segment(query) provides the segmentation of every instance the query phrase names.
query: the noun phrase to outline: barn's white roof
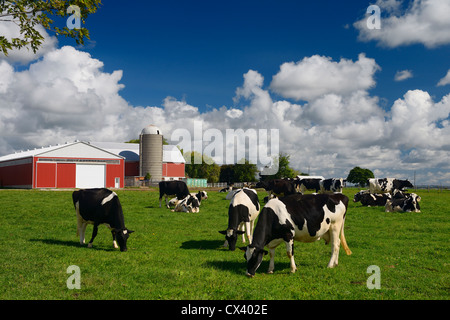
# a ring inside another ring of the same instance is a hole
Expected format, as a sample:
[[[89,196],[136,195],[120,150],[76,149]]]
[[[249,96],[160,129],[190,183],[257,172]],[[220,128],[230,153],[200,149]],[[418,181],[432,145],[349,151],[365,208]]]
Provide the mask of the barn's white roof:
[[[20,159],[39,156],[46,157],[53,157],[58,158],[62,157],[79,158],[91,158],[114,159],[124,158],[116,153],[97,147],[99,146],[92,145],[88,142],[76,141],[69,143],[61,144],[38,148],[30,150],[22,151],[0,157],[0,162],[5,161]]]
[[[123,158],[128,161],[139,161],[139,144],[133,143],[96,142],[86,142],[77,141],[69,143],[39,148],[18,152],[0,157],[0,162],[5,161],[27,158],[36,156],[55,157],[90,158],[116,159]],[[180,151],[176,146],[170,145],[163,145],[163,162],[181,163],[185,163],[185,160]]]

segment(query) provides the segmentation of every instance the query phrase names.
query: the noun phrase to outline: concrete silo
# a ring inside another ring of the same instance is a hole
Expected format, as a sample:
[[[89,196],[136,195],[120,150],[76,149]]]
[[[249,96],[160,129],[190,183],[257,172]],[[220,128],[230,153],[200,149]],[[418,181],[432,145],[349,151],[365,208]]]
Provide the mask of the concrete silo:
[[[162,172],[163,150],[163,136],[159,128],[153,125],[149,125],[143,129],[140,135],[140,162],[139,164],[140,176],[145,176],[148,172],[151,176],[151,180],[156,181],[162,181]]]

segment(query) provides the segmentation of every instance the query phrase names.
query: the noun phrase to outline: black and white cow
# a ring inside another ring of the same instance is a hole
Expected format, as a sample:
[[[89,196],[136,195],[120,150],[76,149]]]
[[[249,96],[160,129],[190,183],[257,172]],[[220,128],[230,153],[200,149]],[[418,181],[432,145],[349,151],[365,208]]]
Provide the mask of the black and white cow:
[[[177,199],[183,199],[187,197],[190,193],[188,188],[185,182],[181,181],[160,181],[159,184],[160,197],[159,198],[159,206],[161,209],[161,203],[163,195],[165,198],[167,208],[169,208],[168,200],[168,196],[172,196],[175,195]]]
[[[125,227],[123,211],[118,197],[116,193],[104,188],[102,189],[83,189],[73,192],[72,197],[77,216],[77,234],[80,238],[80,244],[85,244],[85,233],[87,224],[94,224],[92,237],[87,247],[92,247],[92,244],[97,234],[99,225],[104,224],[110,229],[113,237],[113,246],[118,249],[117,241],[121,251],[127,251],[127,240],[133,231],[129,230]]]
[[[255,186],[255,188],[264,188],[268,193],[269,197],[273,194],[277,195],[278,196],[285,196],[296,193],[296,189],[295,186],[294,181],[292,181],[284,179],[274,179],[272,180],[266,181],[262,181],[258,182]]]
[[[245,238],[244,234],[245,232],[250,243],[252,242],[252,238],[254,223],[260,211],[260,206],[256,190],[252,189],[244,188],[236,191],[230,202],[228,213],[228,228],[223,231],[219,231],[219,233],[224,234],[226,239],[224,245],[225,247],[229,245],[229,250],[234,251],[236,247],[237,238],[239,234],[242,234],[242,240],[245,244]]]
[[[270,259],[268,273],[273,273],[275,248],[284,241],[286,245],[287,254],[290,260],[291,273],[297,270],[294,259],[294,241],[311,242],[324,238],[326,243],[331,242],[332,250],[328,267],[332,268],[338,265],[339,250],[341,244],[348,255],[352,254],[346,243],[344,232],[344,223],[349,199],[344,195],[338,194],[324,194],[292,195],[279,199],[271,199],[262,210],[255,228],[252,242],[249,246],[240,249],[246,250],[244,256],[247,262],[247,276],[253,277],[267,251],[263,250],[266,245],[269,249]]]
[[[316,194],[320,189],[320,181],[323,179],[317,178],[303,178],[297,181],[296,180],[297,188],[298,190],[303,193],[307,190],[315,190]]]
[[[392,199],[391,193],[375,194],[371,193],[367,190],[362,190],[354,195],[353,202],[360,202],[364,206],[385,206],[387,200]]]
[[[370,193],[389,193],[394,191],[395,189],[402,190],[405,188],[413,188],[414,186],[407,180],[401,180],[393,178],[384,178],[382,179],[368,179]]]
[[[198,213],[199,211],[200,202],[196,195],[192,195],[190,194],[183,199],[181,200],[176,200],[175,204],[175,208],[171,211],[174,212],[187,212]]]
[[[342,193],[342,191],[344,184],[344,179],[342,178],[329,178],[331,179],[327,179],[321,180],[319,181],[320,189],[321,193],[333,193],[337,192]]]
[[[395,197],[392,199],[387,201],[385,207],[385,212],[420,212],[420,208],[419,201],[422,199],[418,195],[414,193],[406,194],[404,198],[395,198]]]
[[[206,191],[199,191],[196,193],[191,193],[191,195],[196,196],[199,202],[201,203],[202,200],[204,200],[208,199],[208,196]]]

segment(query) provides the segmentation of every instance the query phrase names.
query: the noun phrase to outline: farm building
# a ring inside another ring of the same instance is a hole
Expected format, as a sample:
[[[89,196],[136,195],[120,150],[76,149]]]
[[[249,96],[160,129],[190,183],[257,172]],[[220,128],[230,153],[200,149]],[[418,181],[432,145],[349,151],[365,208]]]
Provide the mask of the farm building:
[[[140,157],[142,146],[136,143],[85,142],[79,141],[29,150],[0,157],[0,187],[21,188],[92,188],[96,187],[121,188],[125,187],[125,177],[133,177],[140,179],[147,173],[141,174],[142,168],[142,162],[146,162],[145,172],[149,166],[153,180],[179,180],[185,178],[185,161],[179,149],[175,146],[168,145],[162,146],[162,135],[159,144],[150,145],[152,148],[144,153],[144,157]],[[162,160],[154,161],[155,154]],[[148,133],[148,128],[153,126],[149,126],[142,131]]]
[[[86,188],[97,187],[120,188],[124,187],[124,167],[125,161],[123,157],[104,150],[85,142],[76,141],[76,142],[34,149],[16,153],[0,157],[0,187],[32,188]]]

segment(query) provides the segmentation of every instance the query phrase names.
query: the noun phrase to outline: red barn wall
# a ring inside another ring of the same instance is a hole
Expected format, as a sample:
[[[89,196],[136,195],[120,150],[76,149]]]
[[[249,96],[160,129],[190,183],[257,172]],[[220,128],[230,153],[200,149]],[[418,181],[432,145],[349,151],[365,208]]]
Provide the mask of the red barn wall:
[[[15,187],[30,188],[34,182],[32,181],[33,175],[33,167],[32,158],[27,159],[22,159],[18,160],[6,161],[0,164],[0,187]],[[29,163],[22,163],[27,162]]]
[[[163,176],[166,177],[185,177],[185,164],[183,163],[163,163]]]

